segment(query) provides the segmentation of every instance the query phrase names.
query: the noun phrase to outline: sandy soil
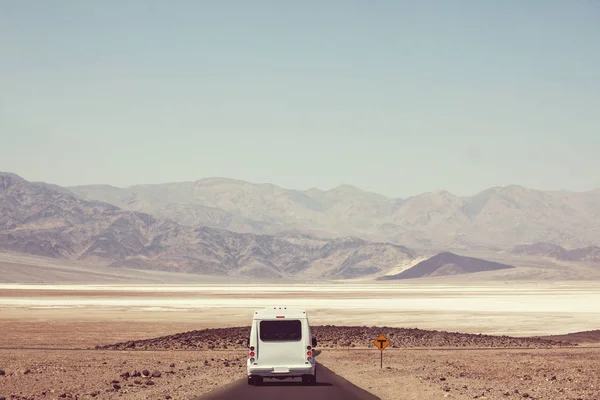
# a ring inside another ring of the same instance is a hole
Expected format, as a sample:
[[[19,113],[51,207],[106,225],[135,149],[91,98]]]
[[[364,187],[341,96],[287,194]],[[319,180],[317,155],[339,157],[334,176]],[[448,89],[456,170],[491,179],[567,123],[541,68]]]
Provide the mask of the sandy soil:
[[[511,399],[524,398],[553,400],[600,399],[600,349],[582,348],[571,349],[529,350],[384,350],[384,369],[379,369],[380,355],[378,350],[326,350],[319,355],[319,362],[358,386],[362,387],[385,400],[467,399]]]
[[[136,321],[74,321],[65,319],[51,320],[21,320],[14,318],[5,319],[0,317],[0,348],[4,349],[25,348],[37,348],[86,349],[100,345],[105,345],[121,341],[138,340],[158,336],[169,335],[191,329],[199,329],[207,327],[202,324],[192,323],[180,323],[174,324],[168,321],[156,321],[152,322]]]

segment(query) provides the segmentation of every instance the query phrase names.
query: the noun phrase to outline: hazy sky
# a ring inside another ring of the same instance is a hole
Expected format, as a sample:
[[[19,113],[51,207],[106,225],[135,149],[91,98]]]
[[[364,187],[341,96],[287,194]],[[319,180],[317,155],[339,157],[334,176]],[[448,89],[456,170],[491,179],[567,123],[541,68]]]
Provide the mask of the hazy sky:
[[[64,185],[106,183],[118,186],[188,180],[217,176],[272,183],[295,189],[330,188],[345,183],[392,196],[404,197],[441,188],[464,196],[494,185],[518,184],[535,188],[585,190],[600,186],[600,0],[406,1],[271,1],[253,0],[160,1],[0,0],[0,170],[18,173],[25,178]]]

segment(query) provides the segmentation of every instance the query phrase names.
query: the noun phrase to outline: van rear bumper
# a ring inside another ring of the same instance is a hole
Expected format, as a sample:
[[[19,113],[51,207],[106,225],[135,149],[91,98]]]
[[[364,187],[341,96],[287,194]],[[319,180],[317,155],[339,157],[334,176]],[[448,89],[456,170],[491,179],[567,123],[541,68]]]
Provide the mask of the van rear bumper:
[[[315,367],[314,363],[309,365],[305,365],[285,367],[283,371],[276,367],[254,366],[248,366],[247,371],[249,377],[283,378],[301,377],[308,375],[314,375],[315,371]]]

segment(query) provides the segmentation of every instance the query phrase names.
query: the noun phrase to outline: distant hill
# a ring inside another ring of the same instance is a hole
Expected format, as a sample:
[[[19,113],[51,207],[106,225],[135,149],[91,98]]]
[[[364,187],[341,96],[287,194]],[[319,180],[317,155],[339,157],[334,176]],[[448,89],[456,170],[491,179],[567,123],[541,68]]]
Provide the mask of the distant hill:
[[[565,261],[600,263],[600,247],[596,246],[590,246],[568,250],[558,245],[544,242],[533,243],[535,244],[517,246],[511,250],[511,253],[517,255],[526,255],[542,257],[547,257]]]
[[[390,348],[531,348],[544,348],[576,347],[573,344],[536,338],[486,335],[432,330],[425,330],[414,328],[403,328],[372,326],[356,326],[314,325],[310,327],[314,336],[318,339],[320,348],[362,348],[373,349],[372,338],[383,333],[391,341]],[[239,350],[245,349],[245,343],[250,331],[250,326],[239,326],[238,327],[205,329],[178,333],[173,335],[95,346],[96,350],[154,351],[159,350],[208,350],[225,348]]]
[[[16,175],[0,173],[0,251],[33,255],[105,266],[227,276],[249,276],[270,278],[289,277],[340,279],[377,275],[413,260],[416,255],[406,247],[388,243],[372,242],[353,237],[322,239],[303,234],[281,234],[277,236],[235,232],[207,227],[195,227],[179,224],[167,218],[136,211],[126,210],[104,202],[80,198],[71,192],[53,185],[30,182]]]
[[[588,331],[572,333],[563,335],[554,335],[550,336],[540,337],[541,339],[571,343],[578,344],[583,344],[585,343],[590,344],[594,343],[595,344],[600,343],[600,330],[591,330],[593,331]]]
[[[516,268],[513,266],[471,257],[460,256],[449,252],[443,252],[423,261],[404,271],[398,274],[385,276],[378,278],[378,280],[394,280],[455,275]]]
[[[596,263],[600,263],[600,247],[596,246],[589,246],[587,247],[574,249],[566,251],[562,258],[563,260],[574,261],[579,261]]]

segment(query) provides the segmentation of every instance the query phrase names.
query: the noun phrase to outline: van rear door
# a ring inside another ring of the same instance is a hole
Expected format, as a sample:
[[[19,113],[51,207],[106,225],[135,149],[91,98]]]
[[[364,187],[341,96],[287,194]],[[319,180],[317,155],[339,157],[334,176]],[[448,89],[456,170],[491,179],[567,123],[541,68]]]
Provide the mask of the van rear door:
[[[259,350],[257,361],[259,366],[279,367],[283,368],[293,366],[304,365],[306,361],[306,352],[303,338],[304,339],[306,327],[306,320],[296,319],[278,319],[276,320],[262,320],[258,321]]]

